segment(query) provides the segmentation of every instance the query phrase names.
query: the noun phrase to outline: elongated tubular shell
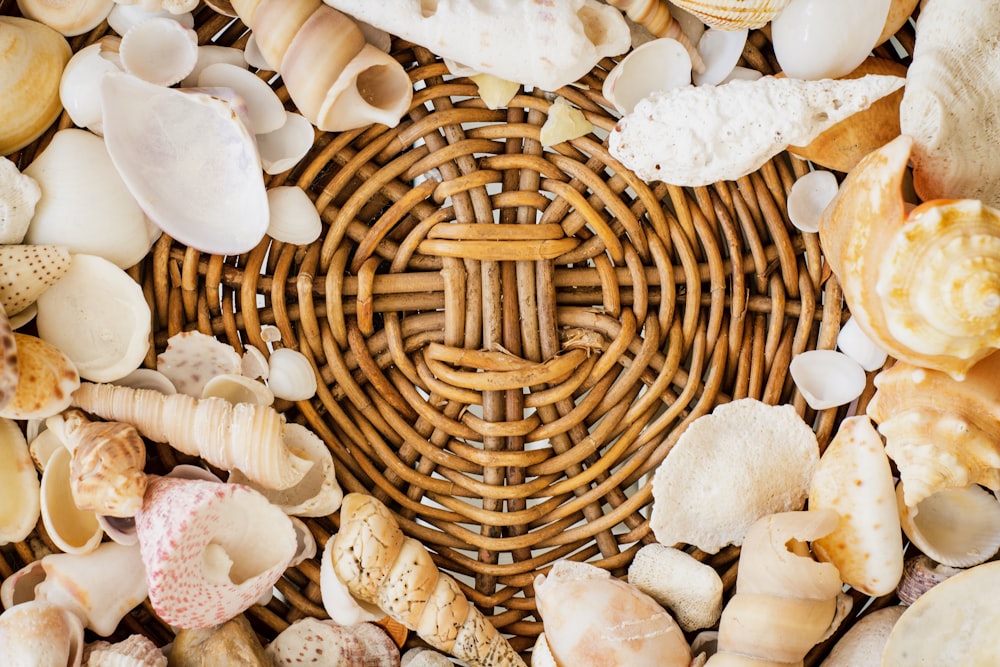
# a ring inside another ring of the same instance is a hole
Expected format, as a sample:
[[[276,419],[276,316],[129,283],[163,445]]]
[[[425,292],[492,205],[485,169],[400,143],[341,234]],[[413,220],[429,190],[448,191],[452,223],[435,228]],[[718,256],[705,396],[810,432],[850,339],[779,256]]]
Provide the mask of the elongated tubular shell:
[[[905,505],[912,507],[939,490],[976,483],[1000,491],[1000,382],[1000,353],[994,353],[971,368],[961,382],[943,372],[927,370],[900,361],[874,378],[876,392],[867,407],[867,413],[879,426],[879,430],[886,439],[886,451],[896,464],[903,484]]]
[[[301,113],[322,131],[343,131],[378,122],[394,128],[409,107],[413,91],[409,77],[398,62],[389,55],[367,44],[359,27],[346,15],[315,0],[238,0],[232,4],[241,19],[253,30],[256,41],[266,60],[281,73],[286,89]]]
[[[473,667],[527,667],[507,641],[496,629],[466,598],[454,579],[438,570],[426,549],[418,541],[406,537],[386,506],[368,494],[352,493],[343,498],[340,529],[334,540],[331,556],[335,573],[357,599],[377,605],[392,618],[414,631],[432,646],[465,661]]]
[[[228,470],[238,468],[249,478],[272,489],[283,489],[299,482],[313,463],[295,456],[283,442],[281,433],[283,417],[271,407],[244,403],[234,405],[221,398],[198,399],[184,394],[164,395],[156,391],[104,384],[85,383],[73,396],[74,405],[103,419],[129,423],[145,436],[157,442],[164,442],[186,454],[200,456],[212,465]]]
[[[779,15],[792,0],[674,0],[675,5],[695,15],[708,25],[723,30],[735,30],[760,28]]]
[[[903,134],[863,159],[844,181],[836,197],[825,210],[819,225],[820,240],[828,261],[843,288],[846,301],[859,326],[873,341],[896,358],[922,367],[945,371],[957,379],[1000,345],[1000,212],[972,200],[931,200],[906,213],[901,187],[913,139]]]

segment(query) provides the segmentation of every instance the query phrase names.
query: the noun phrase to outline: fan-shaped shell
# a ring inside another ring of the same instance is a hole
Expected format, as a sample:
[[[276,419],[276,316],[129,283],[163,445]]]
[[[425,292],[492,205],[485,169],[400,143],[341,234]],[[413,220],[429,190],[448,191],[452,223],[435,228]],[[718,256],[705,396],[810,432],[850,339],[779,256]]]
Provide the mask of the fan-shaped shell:
[[[724,30],[754,29],[762,27],[780,14],[792,0],[673,0],[673,4],[697,16],[707,25]]]

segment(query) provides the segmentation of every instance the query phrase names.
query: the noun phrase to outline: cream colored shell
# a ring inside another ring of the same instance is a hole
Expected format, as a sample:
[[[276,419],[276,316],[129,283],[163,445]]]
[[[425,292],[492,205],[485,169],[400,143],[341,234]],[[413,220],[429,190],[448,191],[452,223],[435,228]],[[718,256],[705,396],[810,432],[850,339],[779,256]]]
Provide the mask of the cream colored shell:
[[[792,0],[673,0],[674,5],[691,13],[698,17],[709,26],[725,30],[735,30],[760,28],[780,14]]]
[[[11,420],[0,418],[0,544],[8,544],[22,541],[32,532],[40,516],[40,486],[38,477],[33,465],[25,438],[17,424]]]
[[[36,205],[42,195],[36,181],[29,176],[22,174],[11,160],[0,156],[0,244],[16,244],[22,242],[34,213]]]
[[[66,0],[17,0],[17,5],[24,16],[49,26],[67,37],[79,35],[92,30],[105,20],[114,6],[113,0],[74,0],[70,2]]]
[[[134,634],[121,641],[114,643],[100,641],[87,645],[86,650],[88,658],[87,667],[167,667],[168,663],[167,658],[159,648],[149,639],[143,635]]]
[[[686,632],[712,627],[718,620],[722,610],[723,582],[714,568],[699,561],[685,551],[654,543],[643,546],[636,554],[628,569],[628,583],[636,587],[672,612],[679,626]]]

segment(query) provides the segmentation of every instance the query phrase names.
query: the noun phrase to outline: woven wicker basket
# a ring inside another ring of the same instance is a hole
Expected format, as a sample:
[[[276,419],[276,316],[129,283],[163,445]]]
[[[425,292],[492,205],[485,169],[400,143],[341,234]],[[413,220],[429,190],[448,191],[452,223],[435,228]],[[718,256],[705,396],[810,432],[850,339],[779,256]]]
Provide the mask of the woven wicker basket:
[[[529,649],[541,628],[532,594],[532,579],[559,558],[584,559],[622,576],[638,548],[655,540],[649,529],[650,475],[689,422],[729,399],[747,396],[794,405],[827,444],[844,412],[809,410],[787,372],[792,356],[810,348],[831,348],[846,313],[837,283],[825,272],[817,237],[792,228],[785,212],[786,194],[809,164],[784,153],[744,179],[693,189],[643,182],[612,159],[603,140],[617,119],[599,90],[612,61],[604,61],[576,85],[556,91],[586,113],[596,132],[548,150],[537,139],[554,95],[521,91],[504,110],[487,110],[471,80],[451,77],[441,60],[423,48],[396,41],[393,53],[409,72],[416,90],[411,110],[394,130],[379,126],[339,134],[318,133],[313,149],[297,166],[268,183],[300,185],[314,200],[324,222],[322,237],[307,247],[265,240],[245,256],[208,256],[162,236],[146,259],[131,270],[152,305],[154,340],[147,366],[175,332],[194,329],[214,335],[241,351],[249,345],[268,351],[260,326],[277,325],[285,345],[310,357],[322,382],[314,400],[276,406],[320,435],[333,453],[344,491],[368,491],[392,507],[405,531],[430,548],[439,567],[457,576],[468,595],[522,652]],[[324,615],[317,559],[286,571],[273,601],[246,613],[265,642],[297,618]],[[202,6],[194,15],[201,43],[244,46],[245,26]],[[0,578],[56,548],[40,528],[25,542],[0,548]],[[145,604],[126,617],[115,637],[141,632],[162,645],[173,635]],[[777,70],[766,32],[753,31],[742,64],[770,73]],[[739,549],[729,548],[715,555],[692,552],[718,570],[731,593]],[[72,126],[66,114],[43,138],[11,157],[23,169],[58,129]],[[151,467],[163,470],[184,459],[167,447],[152,447]],[[308,521],[321,546],[337,528],[337,515]],[[503,369],[484,351],[508,351],[524,362]],[[106,24],[70,41],[75,51],[110,30]],[[911,23],[894,40],[908,53],[914,40]],[[818,664],[836,637],[813,650],[805,664]],[[907,62],[887,44],[877,55]],[[281,80],[265,72],[283,98]]]

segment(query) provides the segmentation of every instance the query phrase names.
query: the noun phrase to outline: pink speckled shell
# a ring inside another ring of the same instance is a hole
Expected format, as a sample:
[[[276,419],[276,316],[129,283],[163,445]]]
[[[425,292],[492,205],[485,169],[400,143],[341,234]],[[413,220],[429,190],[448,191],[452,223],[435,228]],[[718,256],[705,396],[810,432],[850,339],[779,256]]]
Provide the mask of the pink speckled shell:
[[[136,527],[149,584],[149,598],[156,613],[167,623],[182,628],[203,628],[221,624],[247,609],[278,580],[295,553],[296,539],[290,519],[260,494],[246,486],[188,479],[154,478],[149,483],[142,509],[136,516]],[[230,573],[238,573],[239,582],[211,580],[204,574],[205,552],[211,543],[223,547],[233,562]]]

